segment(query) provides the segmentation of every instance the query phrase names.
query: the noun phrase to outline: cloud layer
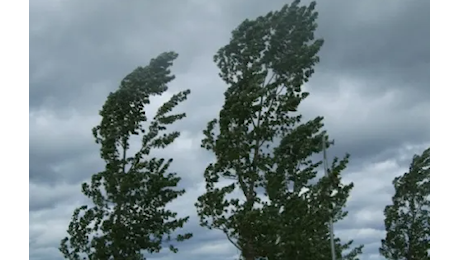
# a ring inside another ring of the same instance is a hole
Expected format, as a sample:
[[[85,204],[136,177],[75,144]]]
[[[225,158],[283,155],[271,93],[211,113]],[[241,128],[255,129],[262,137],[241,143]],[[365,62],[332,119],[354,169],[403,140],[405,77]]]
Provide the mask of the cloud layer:
[[[200,0],[178,1],[68,1],[38,0],[30,3],[30,70],[29,123],[30,127],[29,234],[30,259],[39,260],[62,259],[57,249],[60,240],[64,235],[73,209],[85,201],[80,192],[80,184],[104,166],[100,160],[98,148],[93,141],[90,129],[99,122],[98,112],[109,92],[117,88],[120,80],[135,67],[147,64],[151,58],[164,51],[174,50],[180,54],[173,68],[177,78],[171,85],[169,94],[187,88],[192,90],[191,96],[179,109],[187,111],[188,117],[175,127],[182,130],[182,136],[174,145],[159,153],[164,156],[176,158],[173,167],[183,178],[181,185],[187,188],[187,195],[176,201],[172,207],[192,217],[186,228],[195,233],[194,239],[184,244],[177,255],[162,253],[160,259],[233,259],[238,253],[219,232],[209,231],[199,228],[193,203],[203,191],[203,170],[213,156],[200,148],[201,132],[207,121],[216,116],[222,103],[225,87],[211,58],[217,49],[228,42],[231,30],[246,18],[254,18],[289,2],[285,0],[223,1]],[[320,53],[321,61],[308,85],[311,95],[300,108],[306,118],[324,115],[326,127],[336,142],[331,155],[342,156],[347,152],[351,154],[351,163],[345,174],[345,180],[355,182],[355,188],[348,204],[350,216],[336,226],[337,235],[365,244],[364,260],[379,259],[378,252],[379,242],[383,235],[383,208],[390,200],[393,191],[391,180],[407,170],[412,155],[425,149],[429,144],[429,1],[410,0],[404,1],[379,1],[352,0],[348,1],[319,1],[317,8],[320,13],[318,35],[326,40]],[[151,110],[165,99],[156,99]]]

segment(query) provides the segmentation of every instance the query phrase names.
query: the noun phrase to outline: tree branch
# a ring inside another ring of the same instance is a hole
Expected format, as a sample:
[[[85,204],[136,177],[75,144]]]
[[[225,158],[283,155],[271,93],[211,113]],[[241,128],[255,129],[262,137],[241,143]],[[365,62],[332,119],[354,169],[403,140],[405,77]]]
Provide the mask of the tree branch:
[[[223,228],[216,228],[222,230],[226,236],[229,241],[239,250],[241,251],[241,247],[239,246],[238,245],[238,244],[231,239],[229,234],[228,233],[227,229]]]

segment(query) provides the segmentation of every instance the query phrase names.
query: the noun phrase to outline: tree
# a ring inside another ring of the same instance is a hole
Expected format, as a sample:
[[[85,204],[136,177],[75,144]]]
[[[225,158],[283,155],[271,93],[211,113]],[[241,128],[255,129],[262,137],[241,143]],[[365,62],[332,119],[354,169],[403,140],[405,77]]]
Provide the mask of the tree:
[[[177,54],[173,52],[166,52],[151,60],[147,67],[139,67],[123,79],[117,91],[110,93],[100,113],[102,119],[100,124],[92,130],[97,144],[101,145],[100,154],[106,165],[105,170],[93,175],[90,184],[82,183],[82,193],[93,201],[93,206],[84,205],[75,210],[67,232],[69,236],[62,240],[60,250],[66,259],[76,260],[80,259],[101,260],[144,259],[143,250],[152,253],[160,251],[165,242],[180,241],[191,238],[191,234],[171,235],[174,230],[181,228],[188,218],[177,218],[177,214],[164,207],[186,191],[175,188],[181,179],[174,173],[168,173],[168,169],[173,160],[161,158],[148,158],[151,148],[163,148],[172,143],[180,134],[179,132],[164,133],[168,125],[185,117],[185,113],[179,114],[171,114],[172,109],[187,98],[190,91],[186,90],[178,93],[160,107],[146,130],[143,124],[148,121],[143,107],[149,103],[149,97],[163,94],[168,89],[167,84],[175,78],[171,75],[170,68]],[[131,156],[128,155],[131,137],[142,134],[141,148]],[[169,249],[176,253],[177,248],[171,244]]]
[[[388,259],[395,260],[421,260],[430,259],[429,253],[430,245],[430,147],[420,155],[414,155],[408,172],[401,176],[397,177],[392,181],[395,188],[395,193],[392,199],[392,204],[385,207],[384,213],[385,219],[386,236],[382,243],[380,250],[381,255]]]
[[[297,0],[278,11],[268,13],[253,20],[245,20],[234,30],[229,44],[219,49],[214,59],[220,69],[220,76],[229,86],[225,93],[225,101],[218,118],[210,121],[204,131],[205,137],[202,141],[202,147],[213,152],[217,160],[208,166],[204,173],[207,192],[198,198],[196,205],[202,226],[223,231],[231,243],[240,250],[243,259],[252,260],[262,256],[271,259],[308,259],[310,250],[321,259],[330,259],[327,223],[332,216],[336,222],[347,214],[341,210],[353,185],[343,185],[340,181],[340,174],[348,160],[348,156],[342,160],[335,159],[330,175],[313,184],[317,174],[315,169],[321,162],[313,163],[309,157],[322,151],[321,142],[326,133],[321,130],[323,117],[318,117],[305,123],[301,123],[302,116],[296,113],[298,106],[309,94],[302,88],[314,71],[313,66],[319,62],[318,52],[323,43],[323,39],[315,39],[316,19],[315,2],[303,7]],[[240,193],[245,199],[231,198],[232,193]],[[348,243],[343,246],[337,238],[337,249],[349,247]],[[358,254],[360,247],[351,253]],[[310,191],[300,195],[308,187]]]

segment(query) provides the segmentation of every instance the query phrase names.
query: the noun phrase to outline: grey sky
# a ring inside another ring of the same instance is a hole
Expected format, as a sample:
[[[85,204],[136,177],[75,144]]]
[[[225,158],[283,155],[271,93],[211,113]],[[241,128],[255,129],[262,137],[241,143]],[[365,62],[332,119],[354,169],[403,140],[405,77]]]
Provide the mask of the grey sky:
[[[254,18],[289,2],[285,0],[221,1],[201,0],[179,1],[88,1],[62,1],[40,0],[30,2],[30,80],[29,113],[30,134],[29,227],[30,260],[62,259],[56,248],[64,235],[73,209],[85,200],[80,194],[80,183],[103,166],[98,156],[98,148],[93,141],[90,129],[99,122],[98,112],[109,92],[116,89],[120,80],[137,66],[145,65],[161,52],[173,50],[180,54],[173,68],[177,78],[170,86],[172,92],[188,88],[192,90],[190,98],[179,108],[188,112],[188,117],[175,127],[182,130],[182,136],[173,146],[159,153],[167,157],[174,156],[176,162],[173,167],[183,178],[182,184],[189,192],[172,206],[193,217],[187,228],[195,232],[195,238],[182,246],[179,255],[161,254],[162,259],[230,259],[237,253],[219,232],[209,232],[197,226],[193,204],[196,198],[202,191],[202,172],[213,156],[200,148],[201,132],[207,121],[216,116],[222,103],[225,86],[219,78],[212,57],[216,50],[228,42],[231,30],[246,18]],[[429,0],[383,1],[350,0],[346,1],[318,1],[319,27],[317,35],[326,39],[320,54],[321,61],[308,85],[312,95],[301,106],[306,119],[325,115],[326,128],[337,143],[331,150],[331,155],[342,156],[348,151],[351,155],[351,163],[345,174],[345,180],[356,182],[349,204],[350,216],[336,227],[341,237],[353,237],[357,242],[366,244],[364,259],[378,259],[378,244],[382,236],[382,211],[392,195],[391,179],[407,170],[412,154],[422,151],[429,145]]]

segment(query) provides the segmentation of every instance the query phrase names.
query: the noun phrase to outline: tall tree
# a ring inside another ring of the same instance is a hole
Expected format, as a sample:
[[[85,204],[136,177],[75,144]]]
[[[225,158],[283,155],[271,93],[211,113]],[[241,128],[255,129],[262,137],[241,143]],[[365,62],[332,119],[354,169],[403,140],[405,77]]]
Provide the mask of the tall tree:
[[[177,218],[177,213],[166,209],[166,205],[185,192],[176,187],[180,179],[175,173],[169,173],[168,169],[173,160],[153,157],[148,158],[151,149],[163,148],[172,143],[181,134],[177,132],[165,133],[167,126],[185,117],[185,113],[179,114],[171,114],[172,109],[187,98],[190,91],[186,90],[178,93],[160,107],[146,130],[144,124],[147,120],[144,108],[149,102],[149,97],[163,94],[168,89],[167,84],[175,78],[169,70],[177,56],[175,52],[166,52],[151,60],[149,65],[137,68],[123,79],[117,91],[110,93],[100,113],[102,119],[100,124],[92,130],[97,144],[101,145],[100,154],[106,165],[105,170],[93,175],[90,184],[82,183],[82,193],[93,201],[93,206],[84,205],[75,210],[67,232],[69,236],[62,240],[60,250],[66,259],[76,260],[78,259],[105,260],[145,259],[142,252],[147,251],[151,253],[160,251],[165,242],[171,242],[170,250],[176,252],[177,248],[172,245],[172,241],[180,241],[191,238],[191,234],[180,234],[173,237],[171,232],[183,226],[189,217]],[[142,134],[141,148],[130,157],[128,153],[131,136]]]
[[[392,199],[392,204],[387,206],[384,211],[385,219],[386,236],[379,251],[385,258],[393,260],[421,260],[430,259],[429,251],[430,249],[430,147],[420,155],[414,155],[409,171],[402,176],[397,177],[392,181],[395,188],[395,193]]]
[[[209,122],[201,146],[213,152],[217,159],[205,169],[206,192],[198,198],[196,205],[202,226],[223,231],[231,243],[240,250],[244,259],[251,260],[262,257],[273,259],[307,259],[309,250],[317,252],[315,256],[330,258],[327,223],[332,216],[336,220],[343,218],[346,213],[341,210],[352,186],[340,184],[340,173],[346,165],[348,157],[340,161],[336,160],[329,176],[321,179],[316,186],[312,181],[316,176],[315,168],[322,162],[313,163],[309,158],[322,150],[321,141],[324,135],[322,118],[318,117],[306,123],[301,123],[302,116],[295,113],[299,105],[309,94],[302,88],[314,71],[313,66],[319,62],[318,52],[324,41],[314,37],[317,15],[314,2],[304,7],[297,0],[278,11],[268,13],[253,20],[245,20],[233,31],[230,43],[219,50],[214,59],[220,69],[220,76],[229,86],[225,93],[225,101],[218,118]],[[241,193],[243,200],[229,196],[234,193]],[[343,245],[337,240],[337,247],[341,249],[350,245]],[[302,191],[308,187],[312,190],[301,196]],[[358,254],[359,248],[351,253]],[[303,247],[310,243],[308,249]],[[301,220],[295,221],[300,216]]]

